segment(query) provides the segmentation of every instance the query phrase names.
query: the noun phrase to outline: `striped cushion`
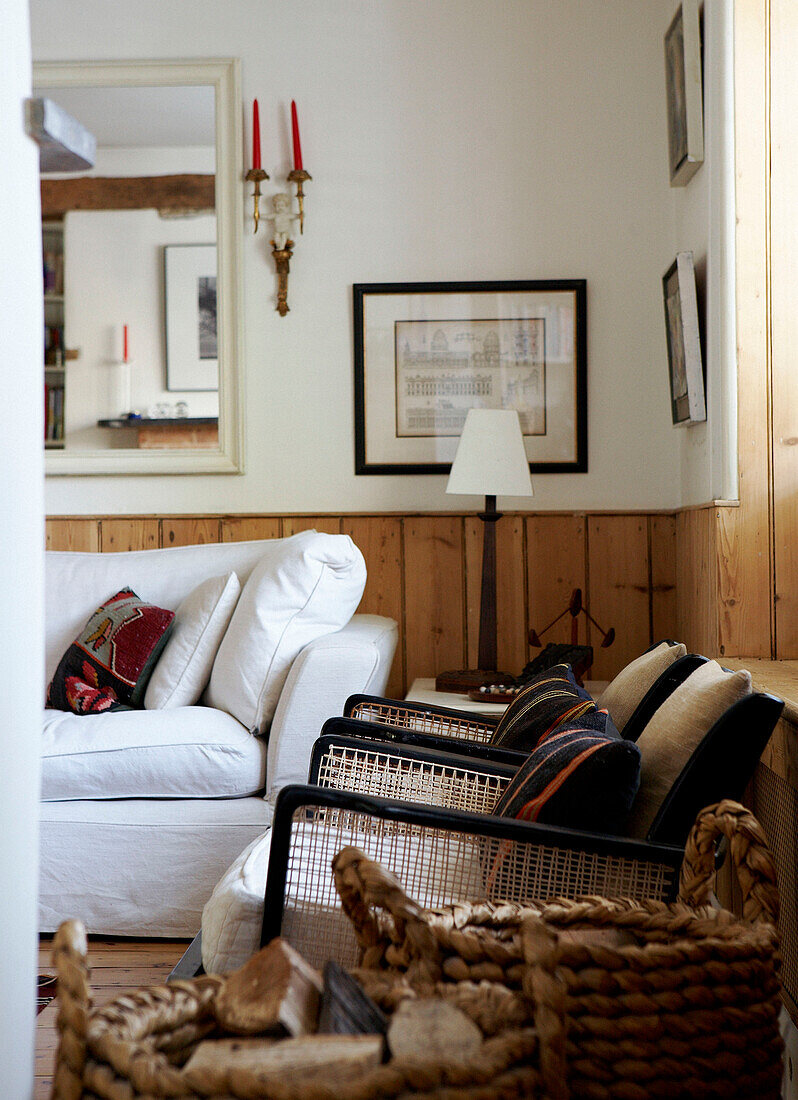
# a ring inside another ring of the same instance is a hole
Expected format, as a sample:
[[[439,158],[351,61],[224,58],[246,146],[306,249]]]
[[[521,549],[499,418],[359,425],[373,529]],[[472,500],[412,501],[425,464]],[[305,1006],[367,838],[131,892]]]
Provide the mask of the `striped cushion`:
[[[539,741],[563,722],[576,720],[584,715],[597,711],[596,705],[590,696],[576,685],[570,665],[555,665],[541,673],[518,694],[502,716],[492,735],[491,743],[502,747],[524,751],[531,751]]]
[[[536,747],[499,798],[493,811],[496,815],[610,834],[618,834],[623,828],[640,782],[640,752],[636,744],[589,729],[580,729],[578,722],[557,729]]]

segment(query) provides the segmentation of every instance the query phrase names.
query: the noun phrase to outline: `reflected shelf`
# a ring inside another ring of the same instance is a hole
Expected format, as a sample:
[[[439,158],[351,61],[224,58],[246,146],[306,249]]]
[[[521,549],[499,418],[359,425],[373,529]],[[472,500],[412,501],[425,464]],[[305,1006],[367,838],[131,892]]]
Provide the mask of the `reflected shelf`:
[[[97,426],[106,429],[136,433],[136,448],[141,449],[214,449],[219,446],[218,418],[212,417],[135,418],[118,417],[97,420]]]

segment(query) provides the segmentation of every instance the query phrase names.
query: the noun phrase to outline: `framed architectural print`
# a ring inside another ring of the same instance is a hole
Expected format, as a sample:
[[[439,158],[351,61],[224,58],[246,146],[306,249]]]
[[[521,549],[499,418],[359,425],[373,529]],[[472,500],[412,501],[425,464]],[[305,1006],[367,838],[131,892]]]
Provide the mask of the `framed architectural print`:
[[[694,264],[692,252],[681,252],[663,277],[663,286],[670,384],[672,419],[674,425],[686,425],[706,421],[706,406]]]
[[[666,80],[670,186],[685,186],[704,161],[701,39],[698,0],[682,0],[664,38]]]
[[[469,408],[512,408],[519,412],[527,455],[532,472],[583,472],[587,470],[587,387],[586,280],[429,283],[355,284],[354,289],[355,414],[355,469],[357,474],[443,474],[449,471]]]
[[[164,249],[167,391],[214,391],[218,389],[217,274],[217,250],[215,245],[167,245]]]

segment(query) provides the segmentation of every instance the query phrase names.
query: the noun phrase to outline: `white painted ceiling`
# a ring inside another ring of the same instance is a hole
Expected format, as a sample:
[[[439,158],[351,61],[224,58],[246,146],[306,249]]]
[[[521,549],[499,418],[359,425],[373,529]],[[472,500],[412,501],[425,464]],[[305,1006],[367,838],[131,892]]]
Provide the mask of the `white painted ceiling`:
[[[214,88],[209,86],[136,87],[66,87],[35,90],[33,95],[42,95],[54,101],[96,136],[98,148],[215,146]]]

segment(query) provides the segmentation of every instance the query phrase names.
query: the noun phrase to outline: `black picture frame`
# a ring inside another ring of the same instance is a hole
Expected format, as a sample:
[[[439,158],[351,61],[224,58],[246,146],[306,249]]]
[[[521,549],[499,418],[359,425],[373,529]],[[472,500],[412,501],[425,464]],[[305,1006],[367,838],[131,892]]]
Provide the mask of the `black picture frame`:
[[[354,352],[355,470],[356,475],[448,474],[468,407],[518,407],[531,473],[586,473],[588,466],[587,401],[587,281],[583,279],[354,284],[353,291]]]

